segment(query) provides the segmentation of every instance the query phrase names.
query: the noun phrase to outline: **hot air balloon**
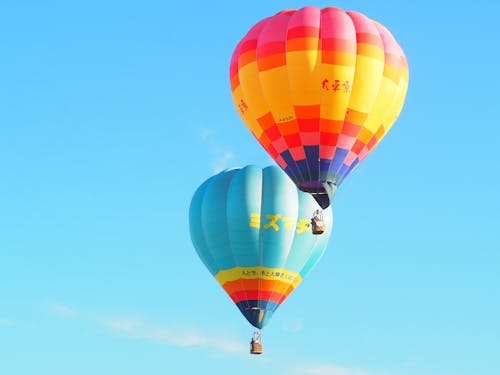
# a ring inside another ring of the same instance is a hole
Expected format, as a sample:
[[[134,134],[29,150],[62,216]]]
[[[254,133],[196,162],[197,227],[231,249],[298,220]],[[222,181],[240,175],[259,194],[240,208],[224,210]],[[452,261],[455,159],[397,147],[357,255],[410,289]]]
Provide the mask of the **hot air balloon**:
[[[409,73],[405,55],[393,36],[384,26],[360,13],[331,7],[322,9],[309,6],[296,10],[286,10],[258,22],[235,47],[230,64],[230,82],[234,104],[240,116],[250,131],[268,153],[282,168],[300,189],[312,193],[322,207],[327,207],[337,188],[347,176],[381,140],[389,130],[401,111],[407,90]]]
[[[197,189],[191,201],[189,217],[191,239],[196,250],[204,264],[230,297],[250,324],[259,329],[253,342],[259,345],[260,329],[267,324],[278,307],[298,286],[322,256],[329,240],[333,218],[331,209],[323,210],[323,217],[326,228],[323,234],[318,236],[313,235],[310,229],[310,212],[319,209],[317,202],[308,194],[301,192],[278,166],[270,166],[263,169],[256,166],[247,166],[243,168],[228,169],[210,178]],[[261,347],[253,346],[251,352],[255,354],[263,351]]]

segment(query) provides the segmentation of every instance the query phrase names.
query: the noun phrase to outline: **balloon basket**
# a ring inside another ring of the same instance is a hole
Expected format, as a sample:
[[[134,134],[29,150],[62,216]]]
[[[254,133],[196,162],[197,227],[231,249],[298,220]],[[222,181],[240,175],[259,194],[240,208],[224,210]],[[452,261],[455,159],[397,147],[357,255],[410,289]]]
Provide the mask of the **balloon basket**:
[[[323,218],[322,211],[318,210],[316,210],[314,214],[312,220],[311,218],[312,233],[316,235],[321,234],[325,231],[325,226]]]
[[[254,332],[252,339],[250,345],[251,343],[250,353],[253,354],[262,354],[263,352],[263,345],[261,339],[261,335],[260,331],[256,331],[258,332]]]
[[[251,342],[251,348],[250,353],[253,354],[263,354],[263,347],[262,343],[255,342]]]
[[[325,228],[324,223],[323,221],[313,221],[312,228],[312,233],[315,234],[315,235],[324,233]]]

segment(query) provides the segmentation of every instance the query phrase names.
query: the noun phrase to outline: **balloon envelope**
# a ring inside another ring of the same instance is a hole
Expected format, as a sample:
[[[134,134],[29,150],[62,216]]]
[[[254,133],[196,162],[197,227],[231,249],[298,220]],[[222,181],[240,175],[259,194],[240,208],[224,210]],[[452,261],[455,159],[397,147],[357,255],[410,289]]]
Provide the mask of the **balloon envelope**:
[[[247,127],[268,153],[285,171],[301,190],[321,194],[329,193],[323,206],[327,205],[336,188],[344,179],[368,154],[390,129],[402,109],[408,85],[408,66],[404,53],[392,35],[385,27],[361,14],[331,7],[322,9],[309,6],[298,10],[283,11],[256,24],[239,43],[235,49],[230,63],[230,79],[234,105]]]
[[[211,273],[231,298],[248,321],[257,328],[262,328],[269,320],[276,309],[301,282],[321,257],[328,243],[333,220],[331,208],[323,212],[326,229],[322,235],[313,235],[309,226],[311,216],[319,207],[311,196],[298,190],[293,183],[279,167],[273,166],[262,169],[254,166],[223,171],[204,182],[197,190],[191,202],[189,218],[192,241],[201,259]]]

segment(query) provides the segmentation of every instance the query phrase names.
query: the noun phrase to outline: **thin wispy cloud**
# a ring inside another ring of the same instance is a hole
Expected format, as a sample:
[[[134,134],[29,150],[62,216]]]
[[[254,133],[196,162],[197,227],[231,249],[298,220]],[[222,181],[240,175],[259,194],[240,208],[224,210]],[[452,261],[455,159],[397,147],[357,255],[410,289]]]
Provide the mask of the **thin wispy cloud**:
[[[80,316],[80,312],[77,310],[73,308],[63,304],[59,303],[53,303],[49,305],[49,308],[53,314],[66,318],[76,318]]]
[[[174,329],[145,321],[131,317],[117,317],[119,318],[106,319],[102,321],[105,326],[113,331],[132,339],[138,339],[153,342],[164,345],[187,348],[214,348],[225,352],[238,353],[246,353],[247,347],[234,339],[218,335],[216,340],[209,334],[201,332],[195,328],[187,329]]]
[[[56,303],[50,304],[50,311],[57,316],[66,319],[71,319],[78,318],[82,320],[90,321],[105,328],[115,334],[129,339],[146,341],[168,346],[184,348],[195,348],[216,350],[233,354],[246,354],[248,348],[240,342],[230,337],[225,337],[219,333],[216,340],[213,339],[213,335],[201,331],[196,328],[185,328],[181,329],[168,327],[164,325],[146,321],[142,319],[128,316],[106,317],[102,315],[97,315],[87,314],[64,304]]]
[[[230,162],[234,160],[235,156],[232,150],[228,147],[223,145],[217,140],[217,136],[214,130],[205,128],[199,131],[198,135],[199,137],[209,149],[210,153],[210,165],[214,173],[217,173],[231,166],[232,166]]]
[[[211,164],[214,173],[218,173],[227,168],[230,167],[230,162],[233,158],[234,160],[234,155],[231,151],[227,150],[218,149],[217,151],[216,149],[216,154],[214,159]]]
[[[126,339],[144,341],[161,345],[192,350],[196,349],[228,354],[239,357],[248,356],[248,346],[235,338],[217,332],[217,334],[201,330],[195,327],[179,328],[177,324],[173,326],[169,326],[150,321],[137,317],[125,315],[119,316],[106,316],[99,314],[87,313],[62,303],[53,303],[49,305],[51,313],[59,318],[79,320],[92,323],[97,326],[101,326],[112,334]],[[293,375],[398,375],[382,372],[378,372],[334,364],[323,364],[293,365],[293,360],[290,358],[285,361],[287,365],[286,373]],[[301,320],[291,320],[281,328],[289,332],[299,332],[302,328]],[[0,319],[0,324],[12,324],[12,320]],[[260,358],[266,363],[272,358]]]
[[[10,319],[2,318],[0,318],[0,326],[10,326],[14,324],[14,321]]]

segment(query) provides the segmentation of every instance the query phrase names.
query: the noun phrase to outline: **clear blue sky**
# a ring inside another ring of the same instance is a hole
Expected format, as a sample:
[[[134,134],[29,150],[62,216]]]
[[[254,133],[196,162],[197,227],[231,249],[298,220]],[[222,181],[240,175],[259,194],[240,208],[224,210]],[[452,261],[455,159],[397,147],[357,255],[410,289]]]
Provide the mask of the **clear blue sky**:
[[[460,3],[448,1],[322,1],[180,2],[150,1],[5,1],[0,4],[0,371],[1,375],[178,374],[483,375],[500,375],[500,218],[499,97],[498,4],[488,0]],[[198,260],[188,234],[188,206],[193,193],[202,182],[221,168],[251,164],[266,166],[272,162],[246,130],[232,105],[227,68],[235,44],[255,22],[280,10],[306,5],[329,6],[359,11],[389,27],[405,51],[410,64],[410,84],[405,107],[393,130],[341,187],[334,200],[335,226],[327,252],[315,270],[278,310],[263,334],[266,354],[258,358],[247,353],[252,328]]]

